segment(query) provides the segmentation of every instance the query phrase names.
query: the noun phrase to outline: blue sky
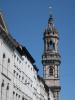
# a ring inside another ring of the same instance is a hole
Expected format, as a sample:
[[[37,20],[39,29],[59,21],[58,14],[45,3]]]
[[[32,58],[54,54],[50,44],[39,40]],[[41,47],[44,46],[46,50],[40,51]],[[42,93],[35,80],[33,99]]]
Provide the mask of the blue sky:
[[[60,37],[59,44],[60,49],[61,53],[61,60],[62,62],[60,67],[61,69],[61,73],[60,71],[61,77],[61,88],[62,86],[61,93],[61,100],[75,100],[75,0],[0,0],[0,10],[2,10],[4,15],[5,20],[9,31],[12,35],[12,36],[16,38],[16,40],[20,42],[22,44],[26,46],[26,47],[32,55],[36,61],[36,63],[40,71],[39,72],[40,75],[42,75],[43,71],[42,72],[43,68],[41,62],[41,58],[43,51],[43,34],[44,30],[47,26],[47,24],[49,16],[49,11],[48,6],[51,5],[52,7],[52,12],[54,16],[55,20],[55,26],[57,27],[59,34]]]

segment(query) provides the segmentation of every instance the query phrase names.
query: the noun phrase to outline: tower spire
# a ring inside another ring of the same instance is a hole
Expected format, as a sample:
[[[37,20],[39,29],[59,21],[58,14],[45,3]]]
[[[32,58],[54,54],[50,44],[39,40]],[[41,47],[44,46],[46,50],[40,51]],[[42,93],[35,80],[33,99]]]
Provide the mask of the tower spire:
[[[59,72],[60,74],[59,70],[60,72],[59,68],[60,70],[60,63],[61,63],[59,50],[58,46],[59,48],[58,44],[59,40],[58,33],[54,25],[54,20],[52,14],[50,14],[48,21],[48,26],[44,33],[44,39],[43,37],[44,41],[44,52],[42,56],[42,63],[44,68],[42,69],[44,69],[43,73],[44,71],[44,76],[43,77],[45,81],[45,82],[48,86],[53,92],[54,98],[54,100],[61,100],[59,98],[60,88],[61,90],[60,83],[60,77]]]

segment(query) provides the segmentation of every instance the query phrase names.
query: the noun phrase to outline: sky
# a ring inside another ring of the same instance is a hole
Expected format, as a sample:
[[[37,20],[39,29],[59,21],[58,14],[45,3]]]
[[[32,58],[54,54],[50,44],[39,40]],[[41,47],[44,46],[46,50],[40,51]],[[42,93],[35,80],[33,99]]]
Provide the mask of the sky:
[[[31,54],[35,60],[37,65],[39,69],[39,73],[42,77],[43,71],[43,67],[41,63],[44,46],[42,45],[44,44],[43,39],[43,33],[48,24],[49,12],[49,6],[51,6],[52,7],[51,12],[53,14],[55,22],[55,25],[59,33],[59,38],[60,36],[59,43],[61,58],[60,72],[61,86],[61,100],[75,100],[75,0],[0,0],[0,9],[3,13],[4,17],[8,30],[11,34],[19,43],[24,45],[28,50]]]

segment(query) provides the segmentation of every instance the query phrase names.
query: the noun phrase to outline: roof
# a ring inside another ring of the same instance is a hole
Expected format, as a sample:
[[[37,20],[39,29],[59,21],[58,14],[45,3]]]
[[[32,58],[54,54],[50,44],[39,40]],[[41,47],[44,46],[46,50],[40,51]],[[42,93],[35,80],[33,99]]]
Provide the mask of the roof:
[[[3,15],[0,11],[0,26],[7,32],[8,32],[7,29],[3,16]]]
[[[33,65],[34,69],[38,72],[39,70],[36,65]]]
[[[39,80],[43,83],[44,87],[47,92],[49,91],[49,87],[45,84],[45,80],[40,76],[39,75],[37,76]]]
[[[36,62],[35,61],[34,59],[26,48],[27,47],[25,47],[21,45],[20,45],[16,48],[22,57],[24,54],[32,64]]]

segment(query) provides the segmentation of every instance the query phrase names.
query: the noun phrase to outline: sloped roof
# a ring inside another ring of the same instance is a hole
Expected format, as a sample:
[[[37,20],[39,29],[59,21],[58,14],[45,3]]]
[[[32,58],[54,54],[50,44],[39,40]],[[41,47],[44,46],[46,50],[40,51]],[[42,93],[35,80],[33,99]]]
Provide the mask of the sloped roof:
[[[34,69],[38,72],[39,70],[37,66],[35,65],[33,65]]]
[[[25,46],[20,45],[15,48],[17,49],[21,56],[25,55],[32,64],[36,62],[35,61],[34,59],[26,48]]]
[[[49,88],[46,84],[44,79],[39,75],[37,77],[43,84],[46,91],[49,92]]]
[[[7,32],[8,32],[7,29],[3,16],[3,15],[0,11],[0,26]]]

